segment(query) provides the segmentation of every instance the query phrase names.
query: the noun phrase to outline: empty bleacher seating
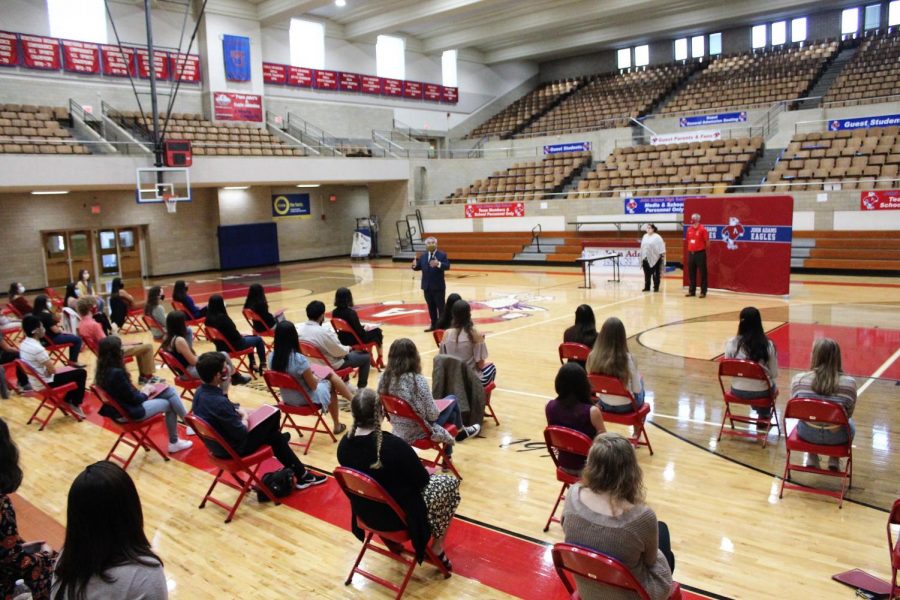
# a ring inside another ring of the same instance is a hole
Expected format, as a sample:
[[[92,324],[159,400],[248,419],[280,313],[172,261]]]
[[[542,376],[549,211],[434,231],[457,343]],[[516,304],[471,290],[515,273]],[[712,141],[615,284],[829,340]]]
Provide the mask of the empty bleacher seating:
[[[508,137],[520,127],[531,119],[545,110],[562,95],[570,92],[583,82],[583,78],[573,78],[544,84],[520,98],[476,128],[465,137],[476,138],[496,136],[504,138]]]
[[[890,33],[866,38],[861,43],[856,54],[829,89],[825,97],[825,102],[835,102],[839,106],[873,101],[886,96],[897,94],[900,87],[900,33],[896,30]]]
[[[60,122],[67,122],[70,117],[67,109],[60,107],[39,106],[15,104],[0,104],[0,152],[10,154],[90,154],[85,146],[76,142],[68,129],[62,126]]]

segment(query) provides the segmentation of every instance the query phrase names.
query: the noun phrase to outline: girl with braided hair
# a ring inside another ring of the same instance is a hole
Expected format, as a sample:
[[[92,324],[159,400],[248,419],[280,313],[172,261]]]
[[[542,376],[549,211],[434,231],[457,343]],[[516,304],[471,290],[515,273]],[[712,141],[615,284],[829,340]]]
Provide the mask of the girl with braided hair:
[[[340,465],[365,473],[377,481],[405,512],[411,540],[416,553],[416,560],[421,563],[430,538],[433,549],[449,571],[453,567],[443,550],[443,543],[451,520],[460,501],[458,480],[451,475],[441,474],[429,475],[413,449],[404,441],[391,433],[382,431],[381,426],[384,416],[382,405],[374,391],[364,388],[357,391],[351,402],[353,423],[349,433],[341,439],[336,456]],[[384,505],[365,501],[351,495],[351,525],[354,535],[362,541],[365,537],[356,522],[357,515],[371,527],[384,531],[395,531],[404,528],[392,511]]]

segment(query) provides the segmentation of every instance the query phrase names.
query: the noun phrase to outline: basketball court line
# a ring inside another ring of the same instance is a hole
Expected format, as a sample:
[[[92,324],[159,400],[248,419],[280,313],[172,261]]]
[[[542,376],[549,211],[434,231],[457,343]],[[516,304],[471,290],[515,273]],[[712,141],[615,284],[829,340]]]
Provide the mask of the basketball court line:
[[[898,348],[891,357],[887,359],[883,364],[876,369],[863,385],[858,388],[857,396],[861,396],[871,384],[877,380],[884,372],[888,370],[891,366],[900,356],[900,348]]]

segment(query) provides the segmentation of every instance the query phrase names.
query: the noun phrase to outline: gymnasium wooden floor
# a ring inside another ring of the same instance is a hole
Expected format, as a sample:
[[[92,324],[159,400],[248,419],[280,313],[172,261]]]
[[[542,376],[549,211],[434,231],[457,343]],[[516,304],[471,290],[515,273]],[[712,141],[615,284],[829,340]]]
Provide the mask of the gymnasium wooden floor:
[[[581,274],[575,268],[501,267],[457,264],[447,274],[448,290],[480,304],[474,314],[499,371],[493,403],[502,424],[486,421],[482,436],[459,446],[454,456],[464,478],[461,505],[447,545],[456,573],[446,582],[429,565],[417,568],[406,595],[410,598],[564,598],[550,563],[549,544],[563,539],[559,524],[541,532],[559,487],[542,441],[545,402],[552,396],[558,344],[579,303],[593,306],[599,323],[613,314],[624,321],[653,405],[649,430],[655,454],[639,449],[650,504],[669,525],[677,561],[675,578],[702,596],[721,598],[852,598],[853,590],[831,580],[832,575],[856,566],[886,580],[891,575],[885,543],[886,508],[900,493],[900,461],[896,449],[900,428],[900,284],[896,279],[793,275],[790,299],[712,291],[708,299],[684,298],[678,271],[665,278],[661,294],[641,294],[642,281],[627,276],[617,285],[596,277],[594,290],[579,289]],[[164,560],[172,598],[389,598],[390,593],[357,577],[349,588],[342,584],[360,546],[349,530],[348,504],[334,483],[293,494],[286,506],[261,505],[248,497],[230,525],[223,524],[225,513],[215,506],[196,509],[212,477],[201,445],[167,463],[147,453],[128,468],[141,493],[148,537]],[[793,374],[805,369],[812,338],[821,334],[840,340],[847,370],[856,377],[861,391],[855,416],[854,485],[841,510],[833,499],[788,490],[778,499],[785,443],[771,434],[768,447],[735,437],[715,442],[723,410],[714,361],[736,329],[738,312],[746,305],[758,306],[779,349],[782,411]],[[405,263],[329,260],[241,274],[206,273],[187,277],[198,302],[219,291],[225,294],[236,323],[248,284],[263,282],[273,308],[285,307],[289,320],[304,322],[306,302],[318,298],[330,306],[338,286],[350,286],[365,321],[382,323],[387,341],[409,336],[419,347],[427,375],[436,350],[430,334],[422,332],[427,318],[417,278]],[[43,433],[25,424],[35,401],[14,396],[0,405],[21,450],[26,475],[19,495],[48,517],[64,525],[67,488],[84,465],[103,458],[115,439],[89,404],[89,422],[79,424],[57,416]],[[336,466],[335,444],[318,436],[304,462],[328,473]],[[249,408],[272,400],[261,384],[235,388],[233,398]],[[398,574],[400,570],[378,556],[364,562],[377,572]],[[172,278],[152,282],[172,286]]]

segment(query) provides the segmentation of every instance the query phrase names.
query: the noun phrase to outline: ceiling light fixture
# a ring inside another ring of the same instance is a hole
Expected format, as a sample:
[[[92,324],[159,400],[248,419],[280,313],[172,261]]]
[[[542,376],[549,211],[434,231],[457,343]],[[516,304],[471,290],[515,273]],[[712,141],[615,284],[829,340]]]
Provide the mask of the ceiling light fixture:
[[[335,5],[340,8],[346,6],[346,0],[335,0]]]
[[[299,188],[319,188],[321,184],[297,184],[296,187]]]
[[[62,195],[67,194],[70,192],[66,191],[32,191],[31,194],[34,195]]]
[[[245,190],[249,189],[250,186],[226,186],[222,188],[225,190]]]

